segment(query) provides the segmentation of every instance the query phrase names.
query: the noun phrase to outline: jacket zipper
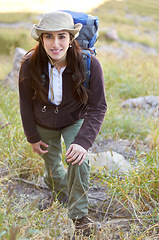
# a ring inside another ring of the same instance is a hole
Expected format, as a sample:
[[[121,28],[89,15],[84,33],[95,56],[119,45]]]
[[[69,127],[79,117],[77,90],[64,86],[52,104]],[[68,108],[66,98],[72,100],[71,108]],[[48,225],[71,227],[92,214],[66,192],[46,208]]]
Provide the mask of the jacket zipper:
[[[45,111],[46,113],[46,106],[44,105],[42,109],[43,114]]]
[[[59,110],[57,106],[56,107],[54,111],[56,114],[60,111]]]
[[[58,106],[57,105],[54,111],[56,114],[59,112]],[[47,108],[45,104],[42,109],[43,114],[45,111],[46,113],[46,108]]]

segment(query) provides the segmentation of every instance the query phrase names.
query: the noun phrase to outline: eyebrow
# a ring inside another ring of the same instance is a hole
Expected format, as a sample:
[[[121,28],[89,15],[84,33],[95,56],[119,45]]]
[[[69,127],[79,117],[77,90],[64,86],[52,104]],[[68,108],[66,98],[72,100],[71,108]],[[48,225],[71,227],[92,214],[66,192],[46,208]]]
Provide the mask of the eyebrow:
[[[57,35],[67,35],[67,33],[60,33]]]
[[[67,33],[58,33],[58,35],[67,35]],[[54,35],[51,33],[43,33],[49,35]]]

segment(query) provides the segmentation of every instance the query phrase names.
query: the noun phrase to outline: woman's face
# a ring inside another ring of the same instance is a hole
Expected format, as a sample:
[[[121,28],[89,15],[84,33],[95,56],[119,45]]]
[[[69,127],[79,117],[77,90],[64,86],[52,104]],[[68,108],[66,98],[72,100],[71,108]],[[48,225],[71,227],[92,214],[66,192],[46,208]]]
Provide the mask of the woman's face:
[[[64,61],[65,59],[64,55],[65,56],[67,55],[67,51],[69,47],[70,41],[70,36],[69,32],[65,31],[55,31],[51,32],[43,33],[43,41],[45,50],[50,57],[51,57],[53,61],[59,61],[62,57]]]

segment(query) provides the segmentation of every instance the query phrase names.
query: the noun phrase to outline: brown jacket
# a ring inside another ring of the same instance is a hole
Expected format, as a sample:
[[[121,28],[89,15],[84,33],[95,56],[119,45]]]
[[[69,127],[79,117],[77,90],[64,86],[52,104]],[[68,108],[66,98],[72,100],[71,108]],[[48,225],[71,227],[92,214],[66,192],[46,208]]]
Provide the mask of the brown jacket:
[[[80,119],[84,118],[84,122],[75,138],[73,143],[79,144],[87,150],[91,147],[99,131],[103,121],[107,107],[105,97],[104,85],[104,81],[102,69],[100,64],[96,57],[92,56],[91,67],[91,74],[89,91],[89,95],[87,105],[83,105],[74,98],[73,93],[73,85],[72,74],[68,67],[64,71],[62,76],[63,82],[63,96],[61,104],[57,106],[47,101],[47,104],[39,101],[38,99],[33,99],[34,93],[31,80],[29,77],[24,79],[24,71],[29,73],[30,65],[30,59],[26,60],[22,66],[20,71],[19,80],[23,79],[19,85],[20,106],[21,116],[22,120],[25,134],[27,138],[28,142],[33,143],[40,141],[41,139],[36,129],[36,125],[46,128],[56,130],[60,129],[67,126],[75,123]],[[49,78],[48,67],[46,66],[43,70],[43,74],[44,82],[42,83],[48,91],[49,87]]]

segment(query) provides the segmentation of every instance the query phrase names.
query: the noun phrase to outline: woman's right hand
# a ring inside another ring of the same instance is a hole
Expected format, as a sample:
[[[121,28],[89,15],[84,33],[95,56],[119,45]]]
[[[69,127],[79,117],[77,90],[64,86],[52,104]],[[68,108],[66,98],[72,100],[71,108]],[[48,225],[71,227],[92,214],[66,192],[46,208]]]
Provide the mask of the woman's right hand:
[[[31,144],[33,151],[39,154],[44,154],[48,152],[48,150],[43,150],[42,151],[41,146],[48,148],[46,147],[50,147],[48,145],[41,140],[39,142],[35,143],[31,143]]]

